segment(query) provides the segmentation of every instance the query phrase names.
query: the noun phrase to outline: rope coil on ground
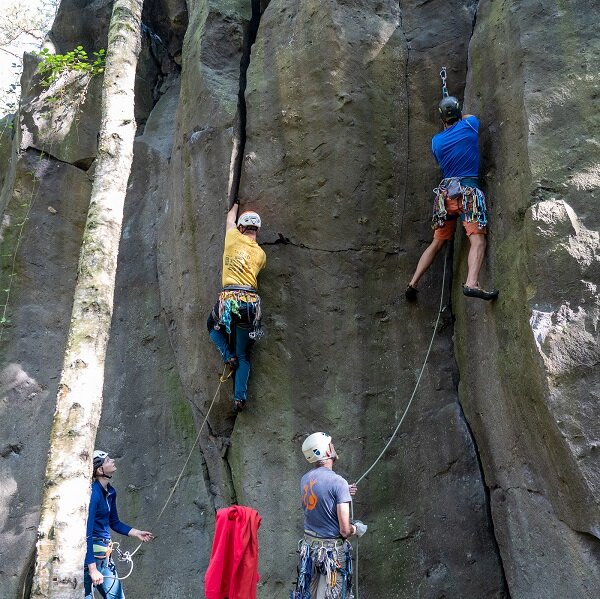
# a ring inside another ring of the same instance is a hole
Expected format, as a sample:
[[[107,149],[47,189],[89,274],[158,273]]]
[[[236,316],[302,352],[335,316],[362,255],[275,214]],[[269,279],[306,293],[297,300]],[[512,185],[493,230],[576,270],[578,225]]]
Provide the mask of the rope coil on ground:
[[[408,403],[399,421],[390,438],[378,456],[368,469],[360,476],[354,484],[357,485],[370,473],[386,452],[396,436],[411,406],[419,386],[424,370],[429,358],[443,309],[443,303],[447,264],[448,248],[444,257],[444,264],[439,306],[437,317],[434,326],[430,342],[412,394]],[[359,539],[357,536],[356,543],[356,548],[355,552],[356,556],[354,569],[355,571],[355,599],[358,599],[358,555]],[[354,519],[353,506],[353,502],[351,502],[351,518]]]

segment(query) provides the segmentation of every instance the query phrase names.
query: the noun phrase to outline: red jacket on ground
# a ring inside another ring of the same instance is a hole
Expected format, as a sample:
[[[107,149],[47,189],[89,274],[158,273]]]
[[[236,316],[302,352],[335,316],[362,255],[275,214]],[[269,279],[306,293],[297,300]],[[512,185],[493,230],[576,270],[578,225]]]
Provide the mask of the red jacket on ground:
[[[261,519],[260,515],[253,509],[242,506],[232,506],[217,511],[216,518],[216,526],[210,561],[205,577],[205,595],[207,599],[256,599],[256,587],[259,579],[258,568],[258,541],[257,534]]]

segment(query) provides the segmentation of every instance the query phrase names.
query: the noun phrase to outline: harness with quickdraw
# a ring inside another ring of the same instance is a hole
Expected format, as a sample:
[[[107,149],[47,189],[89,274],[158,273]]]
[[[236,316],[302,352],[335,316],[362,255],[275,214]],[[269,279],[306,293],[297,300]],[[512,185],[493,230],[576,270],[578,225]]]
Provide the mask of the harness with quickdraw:
[[[120,548],[120,543],[118,542],[101,538],[94,538],[92,546],[94,559],[111,561],[113,552],[116,554],[118,561],[129,563],[130,567],[129,572],[124,576],[114,577],[118,580],[124,580],[130,576],[134,567],[133,556],[137,551],[137,549],[132,552],[127,551],[123,552]],[[113,577],[107,575],[103,577],[109,579]]]
[[[348,541],[343,542],[345,557],[345,566],[343,567],[338,560],[337,547],[329,540],[307,542],[304,538],[298,542],[298,551],[300,555],[298,569],[298,577],[295,590],[290,591],[290,599],[311,599],[310,587],[314,576],[325,576],[326,580],[325,599],[353,599],[352,586],[352,547]],[[341,591],[336,588],[338,576],[342,576],[342,586]]]
[[[241,304],[252,304],[254,308],[254,317],[251,324],[254,329],[249,333],[249,337],[254,340],[258,340],[264,336],[261,325],[261,318],[262,314],[260,297],[254,288],[247,286],[226,286],[219,295],[217,303],[213,309],[212,315],[217,324],[213,327],[217,330],[224,325],[227,334],[231,334],[231,327],[234,315],[241,319],[243,318],[240,309]]]
[[[460,216],[461,220],[468,222],[477,222],[479,229],[487,227],[487,210],[484,193],[478,188],[473,186],[462,186],[461,178],[455,177],[443,179],[438,186],[433,190],[435,197],[433,204],[432,224],[432,228],[436,229],[444,226],[446,222],[458,216],[448,215],[446,204],[447,200],[451,199],[459,201]]]

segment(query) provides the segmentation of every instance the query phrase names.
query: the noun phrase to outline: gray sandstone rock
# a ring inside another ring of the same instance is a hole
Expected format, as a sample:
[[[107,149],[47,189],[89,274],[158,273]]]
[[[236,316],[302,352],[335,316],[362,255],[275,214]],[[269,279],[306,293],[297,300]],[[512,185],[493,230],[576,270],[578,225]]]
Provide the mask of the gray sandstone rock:
[[[491,208],[490,245],[482,282],[500,287],[500,299],[493,305],[462,297],[466,245],[460,233],[449,261],[440,327],[415,402],[390,450],[359,487],[353,511],[370,526],[359,547],[360,597],[491,597],[577,599],[597,596],[600,585],[598,554],[598,293],[599,267],[598,184],[597,37],[589,8],[583,0],[553,6],[529,0],[498,2],[395,2],[391,0],[213,1],[146,0],[144,23],[148,29],[139,71],[136,117],[140,123],[127,201],[98,445],[120,457],[116,483],[122,520],[157,532],[159,538],[137,554],[135,573],[125,582],[128,597],[200,597],[211,545],[215,510],[238,501],[261,512],[259,598],[286,596],[295,577],[296,543],[301,531],[298,482],[307,467],[299,450],[304,435],[320,428],[332,433],[341,457],[336,470],[353,482],[380,453],[412,393],[437,314],[443,266],[440,259],[423,280],[417,306],[407,305],[401,293],[430,237],[431,192],[439,176],[430,153],[430,136],[440,129],[434,112],[440,93],[439,68],[448,67],[450,90],[481,118],[484,185]],[[38,89],[28,86],[35,65],[30,62],[25,76],[28,93],[15,137],[2,133],[1,299],[12,271],[12,252],[22,229],[6,325],[0,339],[0,597],[15,598],[24,586],[34,544],[50,425],[89,190],[99,106],[99,80],[82,108],[61,123]],[[258,209],[265,223],[260,238],[269,260],[260,281],[267,337],[255,347],[248,411],[233,417],[230,383],[217,387],[222,365],[208,339],[205,320],[219,290],[225,212],[239,185],[243,206]],[[50,38],[58,49],[104,47],[110,1],[64,0]],[[188,454],[217,388],[216,402],[180,484],[159,523],[155,521]]]
[[[485,124],[483,136],[485,182],[493,211],[487,269],[502,294],[493,307],[465,303],[455,285],[457,323],[455,345],[461,376],[460,396],[481,452],[482,463],[491,492],[492,516],[512,597],[596,597],[600,588],[598,509],[599,464],[597,455],[598,337],[598,213],[594,208],[600,180],[594,175],[599,154],[595,140],[600,126],[594,101],[597,87],[593,57],[598,54],[598,44],[585,2],[543,7],[535,2],[481,3],[470,51],[467,97]]]
[[[79,252],[92,183],[85,172],[30,150],[19,156],[12,196],[2,216],[1,235],[1,312],[8,322],[1,325],[0,408],[0,478],[1,482],[0,525],[1,597],[19,597],[35,542],[49,437],[72,302]],[[55,215],[48,211],[49,206],[56,210]],[[8,300],[8,308],[4,314],[4,305]]]

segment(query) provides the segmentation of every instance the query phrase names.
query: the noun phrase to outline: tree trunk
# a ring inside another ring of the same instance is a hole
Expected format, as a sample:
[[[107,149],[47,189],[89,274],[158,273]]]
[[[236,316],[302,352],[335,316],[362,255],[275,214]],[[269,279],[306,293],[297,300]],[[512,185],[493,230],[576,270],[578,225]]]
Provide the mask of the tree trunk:
[[[83,596],[82,584],[85,547],[85,529],[89,499],[93,448],[101,412],[105,357],[113,310],[115,279],[125,196],[131,166],[136,126],[134,116],[134,81],[140,45],[141,15],[143,0],[115,0],[109,29],[107,57],[102,96],[102,120],[95,175],[81,252],[70,327],[52,429],[39,528],[32,597],[79,599]]]

